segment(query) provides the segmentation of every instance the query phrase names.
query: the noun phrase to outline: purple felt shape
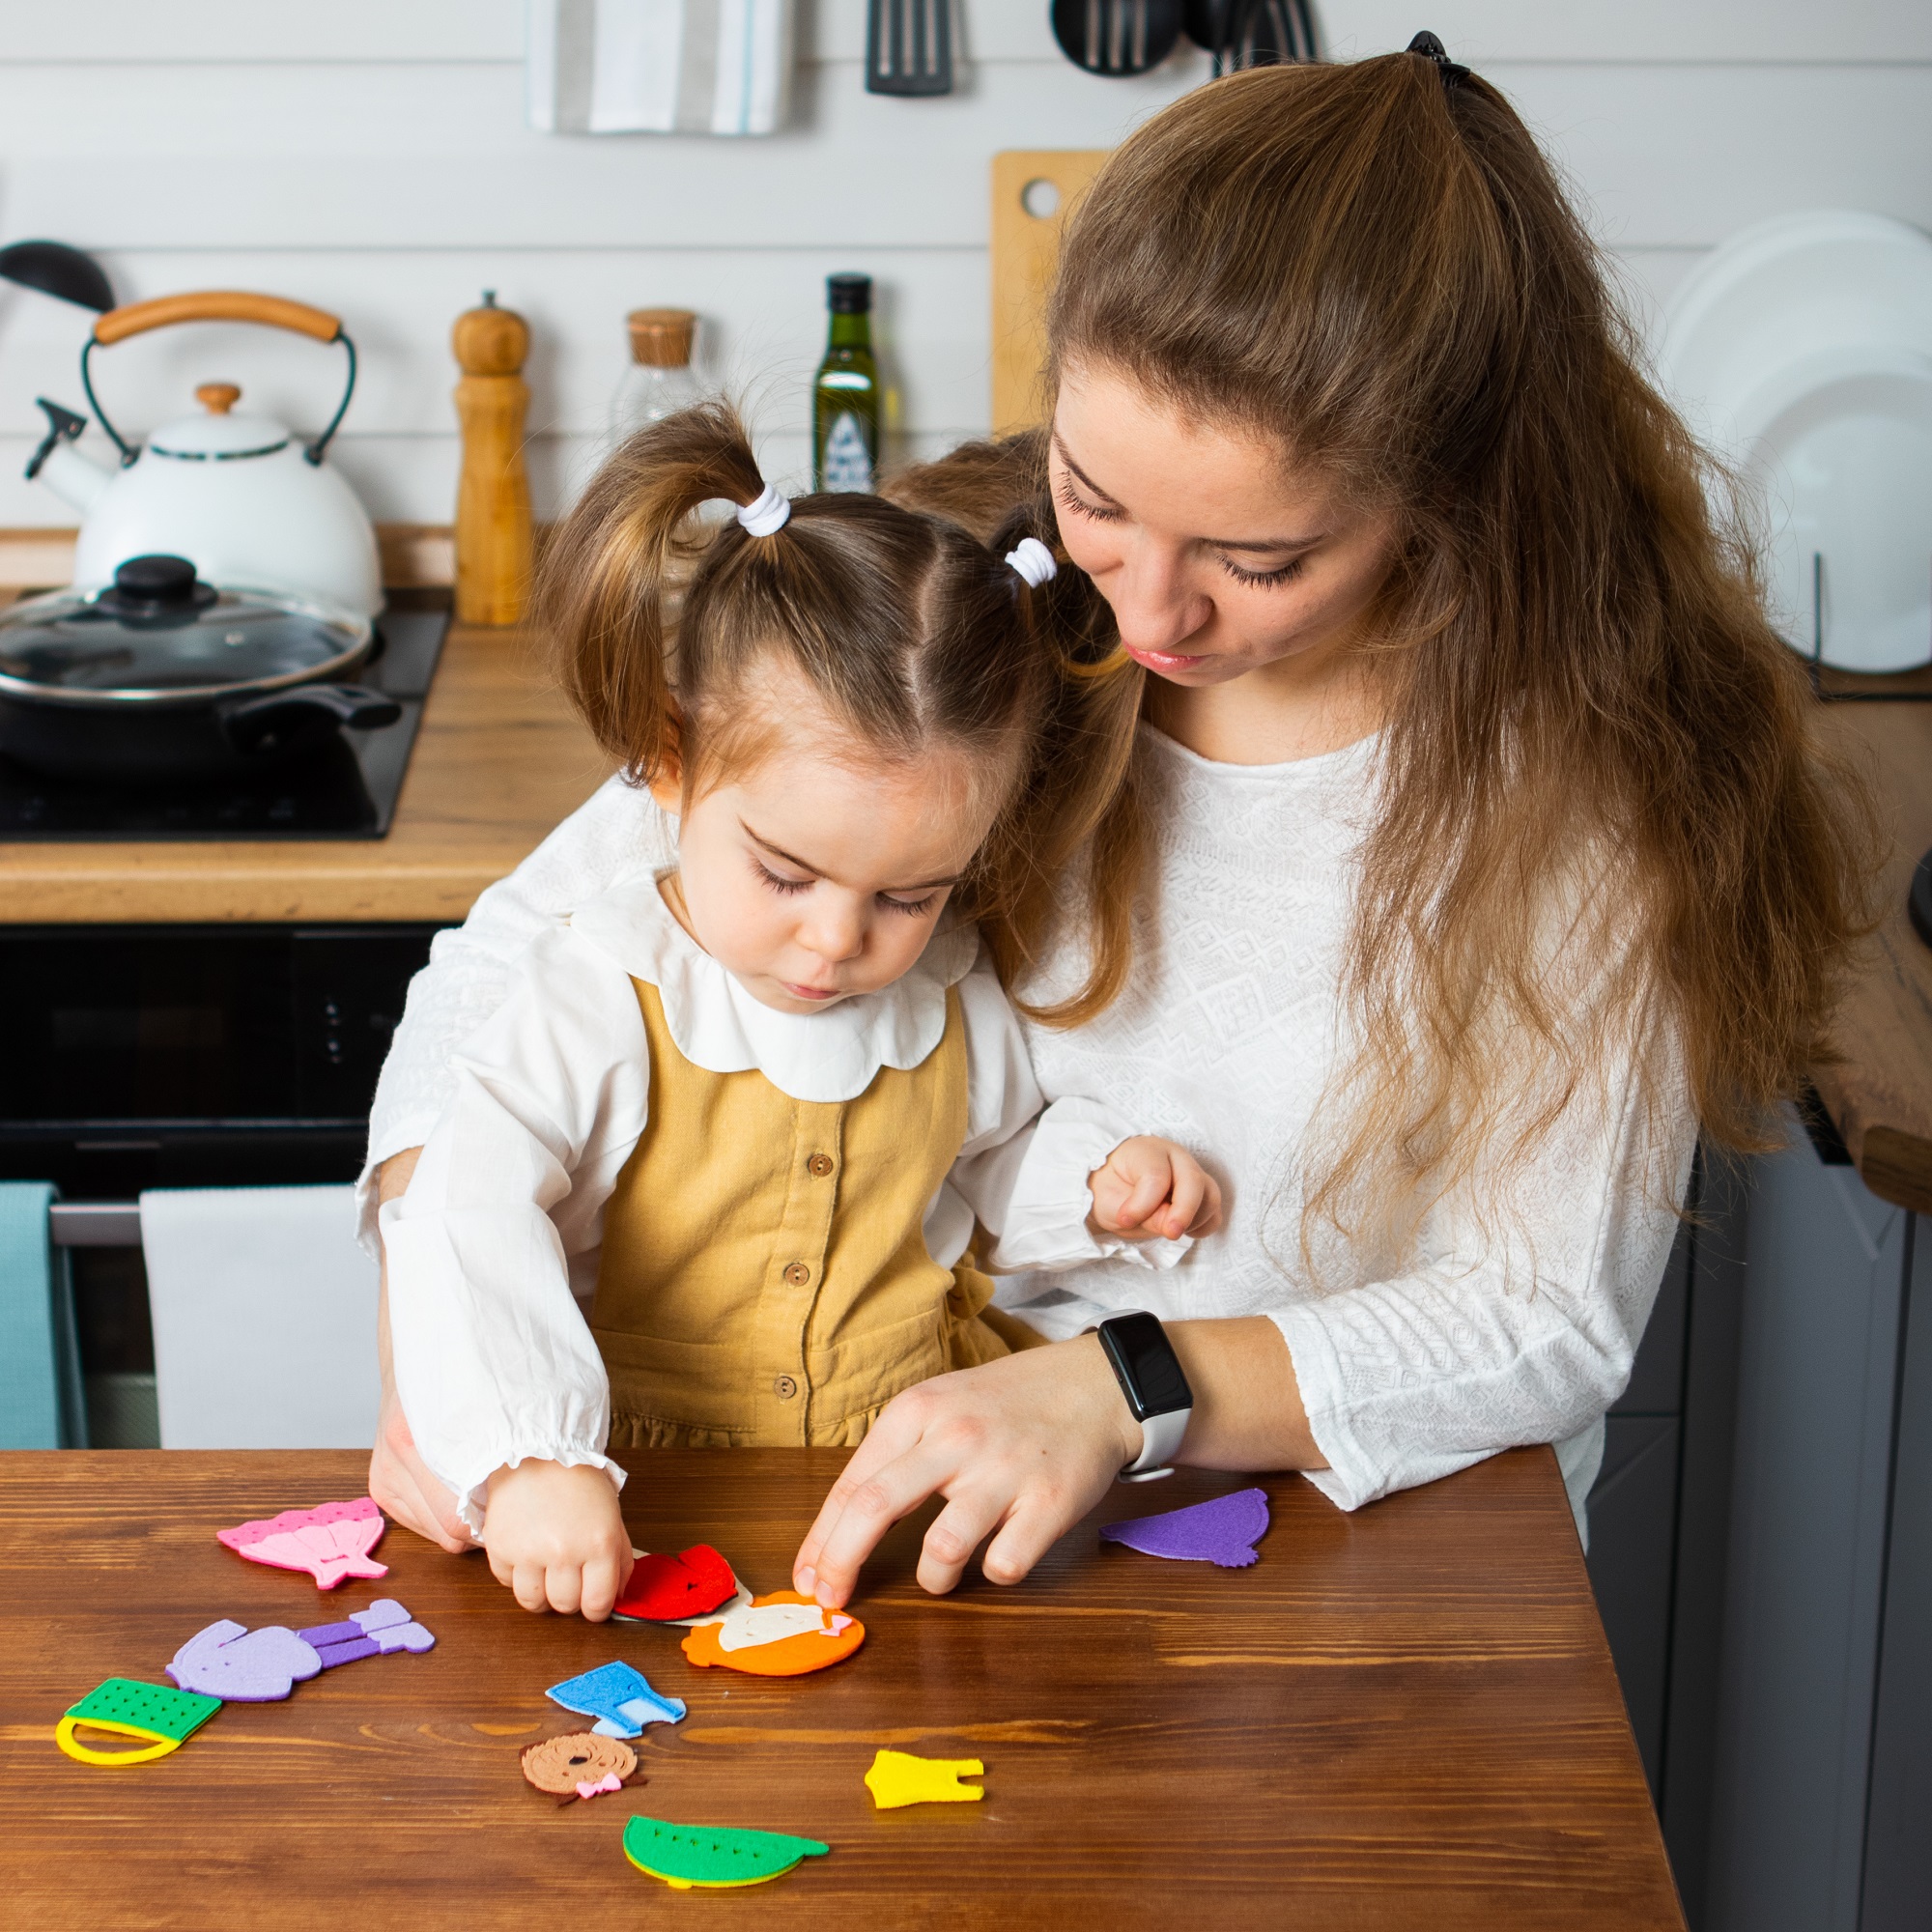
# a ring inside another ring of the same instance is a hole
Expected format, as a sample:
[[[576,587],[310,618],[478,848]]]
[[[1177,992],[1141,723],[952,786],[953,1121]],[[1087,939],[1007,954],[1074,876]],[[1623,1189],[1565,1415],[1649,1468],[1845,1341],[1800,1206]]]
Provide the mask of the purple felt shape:
[[[331,1669],[344,1664],[382,1654],[379,1645],[365,1637],[358,1636],[351,1640],[330,1645],[318,1646],[318,1653],[324,1669]]]
[[[289,1697],[296,1682],[315,1677],[324,1665],[314,1647],[285,1627],[267,1627],[250,1632],[237,1622],[223,1620],[205,1628],[181,1648],[165,1669],[180,1689],[231,1701],[274,1701]]]
[[[1105,1525],[1099,1536],[1148,1554],[1172,1559],[1205,1561],[1223,1567],[1247,1567],[1259,1560],[1256,1546],[1268,1527],[1269,1514],[1265,1491],[1252,1487],[1190,1507]]]
[[[425,1652],[435,1645],[433,1634],[413,1621],[406,1607],[394,1599],[379,1599],[345,1621],[305,1629],[298,1634],[316,1649],[324,1669],[370,1657],[401,1651]]]

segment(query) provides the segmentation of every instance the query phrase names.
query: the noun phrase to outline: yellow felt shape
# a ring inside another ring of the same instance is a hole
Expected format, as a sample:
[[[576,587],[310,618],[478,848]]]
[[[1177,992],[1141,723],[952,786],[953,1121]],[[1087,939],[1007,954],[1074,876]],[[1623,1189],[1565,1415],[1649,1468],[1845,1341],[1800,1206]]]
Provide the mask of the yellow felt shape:
[[[878,1809],[895,1808],[915,1804],[976,1802],[984,1797],[984,1787],[958,1783],[959,1777],[983,1776],[984,1767],[980,1760],[934,1760],[885,1748],[879,1749],[864,1779]]]

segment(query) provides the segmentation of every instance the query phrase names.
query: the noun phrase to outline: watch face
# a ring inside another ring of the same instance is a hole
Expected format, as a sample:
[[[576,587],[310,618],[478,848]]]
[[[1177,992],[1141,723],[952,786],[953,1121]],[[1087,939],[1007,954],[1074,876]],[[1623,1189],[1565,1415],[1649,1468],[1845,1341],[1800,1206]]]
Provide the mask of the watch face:
[[[1121,1373],[1139,1419],[1192,1406],[1191,1390],[1159,1321],[1150,1314],[1138,1312],[1108,1319],[1100,1327],[1101,1337]]]

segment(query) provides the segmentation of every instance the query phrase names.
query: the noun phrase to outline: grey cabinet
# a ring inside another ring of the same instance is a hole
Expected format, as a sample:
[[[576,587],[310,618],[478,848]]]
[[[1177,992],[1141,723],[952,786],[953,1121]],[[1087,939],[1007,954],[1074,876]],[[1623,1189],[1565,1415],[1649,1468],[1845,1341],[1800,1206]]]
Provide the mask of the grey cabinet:
[[[1932,1923],[1932,1246],[1916,1217],[1872,1196],[1828,1137],[1817,1146],[1795,1124],[1786,1149],[1742,1172],[1705,1171],[1630,1390],[1611,1417],[1605,1467],[1592,1502],[1591,1570],[1688,1913],[1696,1932],[1901,1932]]]

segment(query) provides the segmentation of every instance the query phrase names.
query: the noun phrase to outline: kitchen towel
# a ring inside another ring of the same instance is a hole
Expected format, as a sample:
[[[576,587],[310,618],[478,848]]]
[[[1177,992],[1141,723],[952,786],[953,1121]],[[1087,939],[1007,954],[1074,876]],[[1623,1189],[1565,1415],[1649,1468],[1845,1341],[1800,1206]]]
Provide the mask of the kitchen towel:
[[[343,1185],[150,1191],[140,1197],[142,1237],[149,1282],[161,1444],[165,1448],[368,1448],[374,1441],[380,1385],[376,1348],[378,1268],[356,1243],[354,1189]]]
[[[561,133],[671,132],[721,135],[769,135],[785,121],[790,86],[794,0],[526,0],[526,82],[528,121],[537,129]]]
[[[51,1244],[49,1211],[58,1190],[46,1182],[0,1182],[0,1449],[45,1449],[85,1446],[87,1439],[68,1254]]]

